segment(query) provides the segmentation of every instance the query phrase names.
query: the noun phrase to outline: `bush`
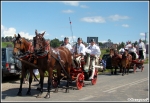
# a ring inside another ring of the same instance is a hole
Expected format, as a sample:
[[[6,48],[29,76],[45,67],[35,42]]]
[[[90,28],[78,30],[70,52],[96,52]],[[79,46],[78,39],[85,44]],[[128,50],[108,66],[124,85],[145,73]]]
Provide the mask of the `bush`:
[[[108,48],[107,50],[106,48],[106,52],[109,52]]]

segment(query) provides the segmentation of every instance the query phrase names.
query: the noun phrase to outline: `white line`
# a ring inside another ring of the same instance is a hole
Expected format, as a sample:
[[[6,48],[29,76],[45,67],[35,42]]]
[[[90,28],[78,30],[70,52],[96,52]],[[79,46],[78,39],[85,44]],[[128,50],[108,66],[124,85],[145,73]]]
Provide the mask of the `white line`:
[[[123,85],[116,87],[102,92],[108,92],[116,89],[119,88],[129,85],[132,85],[140,83],[148,80],[148,78],[146,78],[133,82]]]
[[[78,99],[81,100],[85,100],[95,97],[93,96],[89,96],[84,98]]]
[[[117,91],[115,90],[113,90],[111,91],[107,92],[110,93]]]

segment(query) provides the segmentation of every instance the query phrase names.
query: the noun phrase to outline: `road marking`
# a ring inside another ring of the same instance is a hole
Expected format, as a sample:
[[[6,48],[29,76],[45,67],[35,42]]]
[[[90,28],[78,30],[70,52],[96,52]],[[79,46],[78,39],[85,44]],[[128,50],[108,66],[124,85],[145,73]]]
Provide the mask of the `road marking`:
[[[81,100],[87,100],[94,97],[95,96],[89,96],[84,98],[78,99]]]
[[[116,87],[102,92],[109,92],[116,89],[129,85],[127,86],[131,85],[129,86],[134,85],[148,80],[148,78],[146,78],[133,82],[123,85]]]
[[[113,90],[111,91],[107,92],[110,93],[117,91],[115,90]]]

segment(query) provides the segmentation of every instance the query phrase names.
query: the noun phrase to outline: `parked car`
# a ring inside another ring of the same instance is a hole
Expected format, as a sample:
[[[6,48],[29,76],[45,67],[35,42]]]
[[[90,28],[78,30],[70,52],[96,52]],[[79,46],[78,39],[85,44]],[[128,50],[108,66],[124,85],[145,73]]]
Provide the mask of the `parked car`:
[[[102,58],[101,62],[103,65],[105,70],[107,67],[107,69],[111,69],[112,67],[111,63],[111,59],[110,54],[104,54]]]
[[[20,76],[21,70],[21,62],[18,60],[13,58],[13,48],[11,47],[5,47],[7,48],[2,48],[2,68],[1,66],[2,74],[2,79],[7,76],[13,75],[17,75]]]

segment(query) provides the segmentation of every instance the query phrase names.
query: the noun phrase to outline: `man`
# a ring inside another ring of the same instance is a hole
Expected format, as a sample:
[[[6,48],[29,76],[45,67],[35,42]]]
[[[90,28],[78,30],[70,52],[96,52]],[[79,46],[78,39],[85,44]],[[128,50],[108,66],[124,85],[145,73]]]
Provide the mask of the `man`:
[[[140,60],[144,59],[144,54],[146,51],[145,44],[141,41],[143,40],[139,39],[138,48],[139,59],[142,59]]]
[[[73,56],[78,65],[77,69],[78,68],[82,67],[81,66],[81,59],[83,59],[85,55],[85,46],[82,42],[82,38],[78,38],[77,41],[77,43],[74,48],[73,53],[74,51]]]
[[[138,58],[137,51],[134,44],[132,44],[132,46],[129,50],[129,54],[133,55],[132,56],[133,61],[134,60]]]
[[[64,39],[64,43],[60,46],[64,46],[69,49],[70,52],[73,53],[73,49],[70,43],[69,44],[69,39],[70,38],[66,37]]]
[[[91,43],[90,44],[86,49],[90,49],[91,50],[90,54],[93,59],[90,61],[90,68],[92,69],[92,73],[90,77],[89,78],[90,80],[94,78],[93,77],[95,72],[95,63],[97,66],[99,58],[101,54],[100,48],[95,44],[95,40],[93,39],[91,39]]]

